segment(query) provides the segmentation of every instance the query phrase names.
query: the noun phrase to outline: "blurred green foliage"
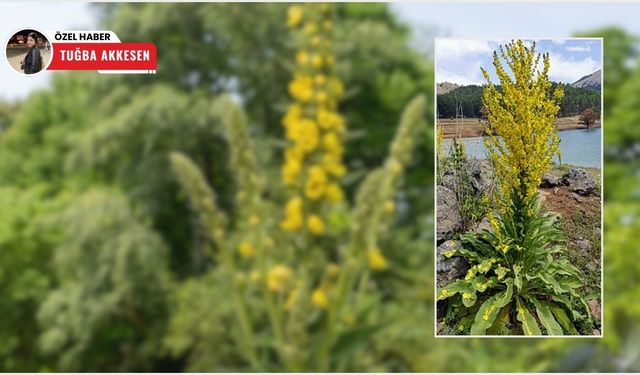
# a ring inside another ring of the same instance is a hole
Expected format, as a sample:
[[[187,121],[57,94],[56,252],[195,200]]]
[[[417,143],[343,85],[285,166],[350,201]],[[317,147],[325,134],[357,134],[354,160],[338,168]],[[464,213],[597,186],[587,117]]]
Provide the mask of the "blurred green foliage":
[[[293,46],[285,28],[285,4],[98,4],[104,28],[114,30],[122,40],[155,42],[160,50],[157,76],[108,76],[78,72],[55,75],[49,89],[34,94],[26,101],[0,110],[0,303],[2,309],[0,367],[4,371],[248,370],[227,328],[233,313],[228,298],[217,285],[227,282],[221,275],[207,273],[204,243],[169,167],[166,154],[173,149],[191,157],[215,189],[222,207],[233,215],[232,183],[226,166],[228,155],[219,120],[207,105],[212,97],[227,91],[241,100],[248,114],[257,152],[267,175],[277,178],[281,143],[280,117],[284,113]],[[640,229],[638,162],[640,134],[637,129],[639,71],[634,37],[616,28],[588,33],[605,37],[605,169],[606,283],[604,340],[446,340],[433,338],[433,273],[432,112],[427,115],[430,127],[418,140],[418,150],[398,197],[396,224],[383,244],[396,271],[377,280],[383,297],[370,312],[390,324],[352,345],[337,368],[362,371],[439,371],[640,370],[633,348],[637,348],[638,296],[638,266],[628,260],[640,256],[635,235]],[[366,171],[382,163],[401,108],[414,94],[425,93],[432,98],[433,64],[408,47],[409,29],[398,22],[385,4],[341,4],[338,9],[336,53],[337,68],[348,92],[341,108],[352,131],[347,148],[349,198]]]

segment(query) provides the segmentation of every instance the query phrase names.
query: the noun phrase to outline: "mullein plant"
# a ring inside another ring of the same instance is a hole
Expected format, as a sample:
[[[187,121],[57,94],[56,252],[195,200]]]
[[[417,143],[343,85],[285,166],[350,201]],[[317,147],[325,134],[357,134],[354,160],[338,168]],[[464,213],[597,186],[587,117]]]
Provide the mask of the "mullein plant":
[[[549,169],[553,155],[558,153],[559,138],[554,123],[564,93],[559,85],[552,93],[548,74],[550,67],[549,55],[536,53],[536,43],[528,44],[521,40],[515,40],[501,47],[493,56],[493,65],[500,83],[499,87],[493,84],[488,71],[481,69],[487,82],[482,97],[489,121],[498,136],[487,130],[485,141],[496,175],[498,190],[491,198],[494,207],[487,214],[492,230],[465,233],[460,236],[462,247],[445,253],[445,257],[459,256],[465,258],[471,266],[466,276],[438,290],[437,300],[448,300],[447,322],[457,334],[486,335],[577,335],[576,322],[587,328],[591,321],[588,307],[579,291],[583,284],[581,272],[567,261],[566,239],[559,228],[559,215],[542,211],[537,189],[545,172]],[[489,197],[485,196],[485,204],[489,205]],[[504,67],[502,61],[509,67],[509,72]]]
[[[392,265],[377,242],[388,227],[394,211],[393,196],[412,154],[417,133],[423,124],[426,101],[422,96],[411,101],[404,111],[384,165],[369,174],[357,191],[353,208],[346,200],[340,180],[348,171],[342,160],[346,122],[337,109],[344,88],[335,71],[331,44],[335,9],[329,4],[313,3],[288,7],[288,22],[298,49],[293,66],[293,78],[288,87],[292,101],[282,120],[287,146],[283,153],[282,184],[268,184],[255,155],[245,113],[228,97],[220,98],[215,105],[222,118],[229,147],[231,168],[238,189],[232,215],[222,211],[216,201],[216,195],[202,173],[188,157],[177,152],[170,155],[171,165],[214,250],[210,253],[214,269],[225,274],[230,298],[235,311],[233,333],[238,349],[252,369],[263,371],[282,369],[291,371],[336,369],[341,362],[335,359],[346,343],[374,330],[365,310],[378,296],[371,282],[372,273],[387,271]],[[279,204],[282,210],[279,215],[273,212]]]

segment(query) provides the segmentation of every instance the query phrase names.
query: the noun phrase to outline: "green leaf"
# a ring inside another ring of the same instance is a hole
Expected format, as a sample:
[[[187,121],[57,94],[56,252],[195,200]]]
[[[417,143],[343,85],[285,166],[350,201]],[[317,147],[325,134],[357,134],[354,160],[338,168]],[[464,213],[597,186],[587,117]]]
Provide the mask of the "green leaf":
[[[522,288],[522,275],[520,274],[521,268],[520,266],[516,265],[514,265],[513,268],[515,277],[514,280],[514,285],[516,286],[517,290],[521,290]]]
[[[520,298],[516,298],[517,306],[517,320],[521,322],[524,334],[528,336],[541,335],[541,332],[534,317],[521,300]]]
[[[442,300],[453,296],[458,293],[470,293],[475,292],[474,288],[468,281],[462,280],[458,280],[444,287],[439,290],[437,299]]]
[[[487,329],[492,326],[501,308],[505,306],[511,301],[513,289],[513,284],[511,279],[509,279],[507,285],[507,289],[504,291],[491,297],[484,302],[479,309],[475,317],[474,323],[471,328],[471,335],[484,335]]]
[[[477,295],[475,291],[475,289],[472,293],[467,292],[463,292],[462,295],[462,302],[465,307],[469,307],[474,306],[477,300]]]
[[[553,315],[549,309],[547,305],[542,304],[535,298],[529,298],[535,306],[538,318],[547,331],[548,335],[555,336],[562,336],[563,334],[562,328],[555,319]]]
[[[361,325],[347,331],[338,337],[331,350],[332,354],[332,357],[347,356],[353,355],[355,351],[370,342],[372,334],[373,335],[386,326],[386,324],[376,324],[374,325]]]
[[[543,302],[550,310],[553,314],[558,322],[562,327],[565,331],[572,335],[577,335],[579,334],[576,329],[572,322],[566,313],[564,309],[557,305],[552,303]]]
[[[488,334],[493,335],[509,335],[511,331],[510,331],[509,327],[510,319],[509,313],[512,305],[507,305],[501,309],[494,323],[487,331]]]

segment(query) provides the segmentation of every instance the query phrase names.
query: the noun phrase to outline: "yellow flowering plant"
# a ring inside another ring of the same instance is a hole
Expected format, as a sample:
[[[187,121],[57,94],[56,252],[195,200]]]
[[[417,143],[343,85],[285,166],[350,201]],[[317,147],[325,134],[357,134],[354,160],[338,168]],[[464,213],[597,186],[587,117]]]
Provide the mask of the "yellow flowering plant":
[[[438,290],[438,301],[448,300],[448,316],[459,334],[486,335],[578,335],[576,323],[587,328],[591,320],[588,307],[580,291],[583,284],[581,272],[566,259],[566,240],[558,225],[559,215],[551,212],[543,212],[537,190],[543,174],[548,170],[552,157],[558,150],[558,138],[554,122],[562,92],[559,88],[550,93],[551,85],[548,76],[550,65],[550,55],[536,53],[535,43],[528,45],[522,40],[515,40],[503,46],[493,55],[493,65],[500,83],[499,87],[493,84],[487,70],[482,70],[487,82],[482,95],[489,121],[496,133],[487,130],[489,137],[485,140],[492,161],[499,189],[492,198],[498,207],[486,214],[492,229],[465,233],[460,236],[462,246],[446,253],[444,257],[461,256],[469,262],[470,268],[466,276]]]
[[[410,102],[403,113],[385,164],[368,175],[357,190],[353,207],[347,202],[341,179],[347,172],[343,159],[346,122],[337,108],[344,89],[334,69],[335,62],[332,52],[333,5],[313,3],[289,6],[287,22],[298,50],[295,54],[291,80],[287,87],[292,101],[282,119],[286,143],[281,170],[282,184],[266,183],[266,177],[255,155],[248,129],[248,120],[238,105],[229,97],[218,99],[216,107],[222,115],[237,192],[232,216],[218,207],[215,193],[193,162],[179,152],[171,155],[172,167],[212,246],[211,258],[218,271],[225,274],[235,313],[232,331],[244,360],[256,371],[269,371],[275,363],[288,371],[316,370],[325,371],[336,368],[335,356],[345,342],[362,332],[372,332],[382,323],[373,321],[365,313],[372,300],[380,298],[370,279],[373,272],[388,272],[394,266],[377,243],[396,210],[392,199],[405,167],[410,162],[417,132],[424,123],[425,97],[419,97]]]

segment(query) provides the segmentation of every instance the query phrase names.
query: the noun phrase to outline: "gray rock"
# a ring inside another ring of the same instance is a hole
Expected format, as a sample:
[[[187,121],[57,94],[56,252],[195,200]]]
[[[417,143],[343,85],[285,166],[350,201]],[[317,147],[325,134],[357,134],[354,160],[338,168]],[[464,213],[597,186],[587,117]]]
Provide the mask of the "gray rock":
[[[576,249],[577,249],[581,256],[585,257],[589,257],[591,249],[591,245],[590,241],[583,239],[580,239],[573,241],[573,243]]]
[[[595,271],[599,268],[599,264],[594,261],[592,261],[586,264],[586,268],[591,271]]]
[[[583,169],[573,167],[562,176],[561,181],[563,184],[569,186],[569,190],[575,193],[585,196],[591,195],[595,193],[597,186],[595,181],[593,177]]]
[[[461,242],[456,240],[449,240],[437,247],[437,287],[441,288],[462,277],[466,274],[470,266],[464,258],[456,256],[447,259],[442,253],[461,247]]]
[[[600,320],[601,318],[601,308],[600,303],[597,299],[592,299],[587,302],[588,305],[591,313],[596,320]]]
[[[594,329],[592,333],[593,336],[600,336],[601,334],[599,330],[595,329]]]
[[[440,182],[440,186],[441,185],[453,191],[455,191],[455,178],[453,174],[454,173],[445,173],[442,177]]]
[[[443,186],[437,186],[437,239],[438,243],[451,239],[455,233],[461,230],[462,226],[462,219],[459,212],[459,209],[455,194],[453,191]]]
[[[561,179],[558,177],[550,173],[545,173],[542,178],[541,182],[540,187],[545,188],[553,188],[559,186],[561,183]]]
[[[471,180],[473,186],[476,192],[480,192],[488,190],[493,186],[494,182],[494,175],[492,167],[490,161],[486,159],[469,158],[467,161],[467,167]]]
[[[571,196],[577,203],[581,203],[583,202],[583,198],[582,198],[577,194],[573,192],[572,191]]]
[[[474,193],[485,191],[491,188],[494,184],[494,173],[490,162],[488,159],[468,158],[465,165]],[[443,173],[439,184],[454,191],[455,181],[455,172],[453,167],[449,166]]]
[[[474,232],[479,232],[483,230],[487,230],[488,231],[493,232],[493,229],[487,217],[485,215],[479,222],[475,224],[474,228],[471,230]]]

